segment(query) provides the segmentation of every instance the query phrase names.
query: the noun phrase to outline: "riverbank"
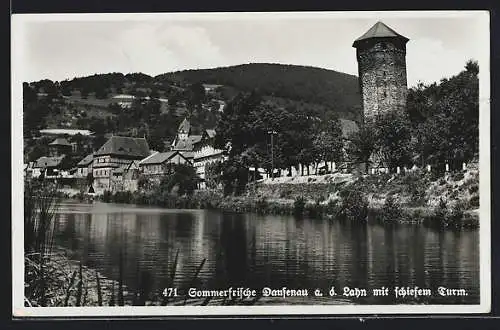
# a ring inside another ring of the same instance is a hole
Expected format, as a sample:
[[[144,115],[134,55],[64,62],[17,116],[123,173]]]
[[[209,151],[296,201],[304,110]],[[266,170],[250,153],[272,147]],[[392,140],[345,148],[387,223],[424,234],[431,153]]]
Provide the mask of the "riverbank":
[[[100,201],[108,202],[158,206],[167,208],[214,209],[242,213],[252,213],[278,215],[292,215],[326,219],[340,219],[359,222],[380,222],[386,224],[423,224],[436,227],[471,228],[479,228],[479,174],[477,165],[471,165],[466,170],[438,176],[427,172],[415,171],[402,174],[357,175],[339,173],[313,177],[283,178],[250,184],[245,194],[238,196],[224,196],[221,190],[199,190],[188,196],[179,196],[175,194],[159,194],[154,191],[120,192],[112,193],[106,191],[103,195],[95,197]]]
[[[262,296],[262,292],[258,292],[257,296],[233,299],[229,299],[221,297],[189,297],[181,290],[177,291],[179,295],[166,300],[163,295],[163,290],[154,290],[144,298],[140,298],[139,290],[133,295],[130,289],[119,281],[107,278],[95,269],[83,265],[73,257],[71,252],[58,246],[53,246],[54,250],[45,262],[43,267],[45,273],[43,277],[46,293],[44,302],[38,297],[30,296],[30,287],[34,283],[30,280],[40,268],[40,264],[36,263],[34,258],[28,255],[25,259],[26,274],[27,274],[25,303],[25,307],[37,307],[41,306],[54,307],[85,307],[108,306],[183,306],[187,305],[192,306],[262,305],[318,305],[340,305],[353,304],[349,300],[340,298],[294,297],[281,298]]]

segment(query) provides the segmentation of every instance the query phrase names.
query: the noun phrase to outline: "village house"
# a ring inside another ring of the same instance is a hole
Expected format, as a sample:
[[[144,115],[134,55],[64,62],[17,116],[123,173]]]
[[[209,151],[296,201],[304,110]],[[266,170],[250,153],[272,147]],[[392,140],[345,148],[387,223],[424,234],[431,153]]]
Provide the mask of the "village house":
[[[64,171],[67,167],[67,159],[66,155],[54,156],[56,157],[48,156],[43,156],[37,159],[33,167],[32,173],[32,177],[36,178],[42,176],[45,178],[54,178],[61,177]]]
[[[92,173],[93,155],[94,154],[90,154],[83,158],[77,165],[76,177],[87,177],[88,173]]]
[[[57,157],[63,155],[68,155],[72,152],[73,148],[72,144],[71,144],[64,138],[57,138],[47,146],[49,146],[49,156],[52,157]]]
[[[214,148],[214,140],[216,135],[216,131],[212,129],[208,129],[203,132],[201,142],[195,145],[194,151],[194,155],[193,160],[195,169],[197,174],[201,180],[200,183],[200,188],[206,188],[206,169],[207,165],[220,161],[224,161],[223,150],[218,149]]]
[[[144,175],[151,178],[159,178],[164,175],[167,175],[172,168],[168,165],[177,164],[187,164],[192,166],[192,162],[187,158],[179,151],[170,151],[166,152],[157,152],[142,160],[139,163],[140,172]]]
[[[96,192],[100,190],[111,190],[111,183],[114,173],[118,173],[124,169],[129,167],[132,162],[136,160],[141,160],[150,155],[150,152],[148,144],[145,138],[138,138],[119,136],[111,136],[108,140],[94,155],[92,169],[94,180],[94,188]]]
[[[179,126],[177,136],[172,145],[172,150],[181,152],[182,156],[191,162],[195,168],[197,174],[201,180],[200,183],[200,188],[205,187],[205,171],[206,165],[214,162],[223,160],[223,155],[222,151],[213,147],[216,134],[216,131],[212,129],[205,129],[201,135],[191,135],[191,127],[190,122],[186,119],[184,119]]]

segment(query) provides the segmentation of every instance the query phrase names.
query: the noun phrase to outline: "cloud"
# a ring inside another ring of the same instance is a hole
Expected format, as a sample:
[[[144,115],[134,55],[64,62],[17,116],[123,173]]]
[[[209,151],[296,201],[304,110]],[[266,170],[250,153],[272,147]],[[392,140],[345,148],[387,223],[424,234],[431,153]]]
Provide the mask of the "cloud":
[[[422,38],[413,40],[407,44],[407,65],[408,87],[414,86],[420,81],[424,83],[429,83],[438,82],[443,78],[452,76],[458,74],[464,67],[466,62],[469,58],[464,51],[458,51],[448,47],[444,47],[443,42],[437,39],[425,38]]]
[[[134,72],[139,71],[155,75],[161,73],[178,70],[188,67],[193,69],[198,68],[202,68],[216,64],[224,65],[225,59],[219,49],[211,40],[207,32],[204,28],[193,26],[172,25],[158,24],[140,24],[123,32],[116,42],[116,46],[126,60],[128,67],[128,72]]]

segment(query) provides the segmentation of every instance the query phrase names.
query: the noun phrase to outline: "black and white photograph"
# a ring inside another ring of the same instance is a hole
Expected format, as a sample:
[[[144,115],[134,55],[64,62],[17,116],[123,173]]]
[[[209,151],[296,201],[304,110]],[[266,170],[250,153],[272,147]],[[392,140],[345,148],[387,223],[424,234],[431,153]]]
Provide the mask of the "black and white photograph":
[[[13,315],[18,317],[113,316],[419,314],[485,313],[490,311],[490,44],[488,11],[368,11],[364,12],[308,12],[69,14],[12,14],[12,205]]]

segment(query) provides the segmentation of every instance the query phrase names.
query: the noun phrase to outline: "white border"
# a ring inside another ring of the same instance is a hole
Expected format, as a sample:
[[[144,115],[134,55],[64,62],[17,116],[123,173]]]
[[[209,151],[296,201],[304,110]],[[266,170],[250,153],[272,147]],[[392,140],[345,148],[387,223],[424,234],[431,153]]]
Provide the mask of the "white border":
[[[171,13],[83,14],[19,14],[11,16],[12,38],[12,109],[11,113],[12,179],[12,284],[13,292],[12,301],[13,315],[17,317],[45,317],[72,316],[76,317],[157,316],[198,316],[251,315],[303,315],[390,314],[461,314],[488,313],[491,309],[491,263],[490,240],[491,225],[490,208],[491,204],[490,181],[490,64],[489,11],[430,11],[368,12],[292,12],[240,13]],[[480,112],[479,124],[480,128],[480,157],[479,161],[480,175],[480,227],[479,231],[480,243],[480,305],[346,305],[244,306],[209,306],[121,307],[24,307],[24,253],[23,220],[24,216],[23,191],[23,169],[22,92],[22,73],[24,60],[23,29],[24,25],[29,22],[68,21],[93,21],[190,20],[195,18],[207,20],[234,19],[265,19],[290,18],[299,19],[308,18],[323,19],[382,18],[426,18],[443,16],[456,18],[481,17],[483,33],[479,36],[484,47],[484,51],[478,60],[480,69],[479,78]]]

